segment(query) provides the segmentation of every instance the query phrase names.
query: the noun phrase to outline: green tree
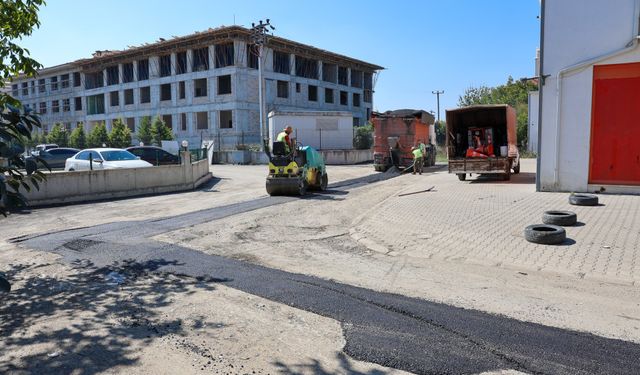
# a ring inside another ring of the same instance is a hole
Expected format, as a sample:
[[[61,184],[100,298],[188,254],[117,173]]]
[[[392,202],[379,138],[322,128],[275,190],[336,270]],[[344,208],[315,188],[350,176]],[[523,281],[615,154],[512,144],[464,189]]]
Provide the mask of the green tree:
[[[66,130],[62,124],[56,123],[52,129],[47,136],[46,143],[51,143],[56,144],[61,147],[67,147],[67,141]]]
[[[518,143],[522,146],[527,145],[528,101],[528,92],[538,90],[537,84],[530,80],[525,79],[516,81],[509,75],[506,84],[490,88],[485,86],[473,87],[468,88],[463,95],[458,98],[458,106],[464,106],[484,104],[508,104],[516,109],[517,117],[517,133]]]
[[[366,125],[355,127],[355,131],[353,143],[356,149],[370,149],[373,144],[373,124],[369,121]]]
[[[32,165],[28,166],[20,157],[32,135],[35,129],[42,127],[39,117],[32,109],[22,107],[21,103],[3,90],[5,83],[15,76],[22,74],[26,76],[33,76],[41,65],[36,61],[29,57],[29,52],[14,42],[32,34],[33,29],[39,27],[40,23],[37,14],[39,7],[44,4],[44,0],[25,0],[23,1],[1,1],[0,6],[0,160],[0,214],[6,216],[8,209],[26,205],[26,200],[20,190],[30,191],[32,187],[39,188],[39,183],[45,180],[45,176],[40,172],[32,170]]]
[[[83,125],[79,125],[76,129],[73,130],[70,136],[69,143],[70,147],[76,148],[79,149],[85,149],[87,146],[87,141],[86,136]]]
[[[151,132],[153,143],[158,146],[161,146],[161,140],[173,140],[174,138],[173,134],[170,128],[166,126],[165,122],[158,116],[154,120],[151,126]]]
[[[137,135],[139,141],[146,145],[150,145],[152,141],[151,124],[151,117],[147,116],[143,116],[141,120]]]
[[[98,148],[104,145],[109,146],[109,139],[105,124],[104,123],[100,123],[94,127],[90,132],[88,136],[87,143],[90,148]]]
[[[444,145],[446,140],[446,122],[443,120],[438,121],[440,122],[436,121],[435,126],[436,140],[436,144],[439,145]]]
[[[132,139],[130,131],[128,127],[124,123],[123,119],[118,119],[113,122],[111,133],[109,135],[109,142],[112,147],[121,148],[125,148],[131,146]]]

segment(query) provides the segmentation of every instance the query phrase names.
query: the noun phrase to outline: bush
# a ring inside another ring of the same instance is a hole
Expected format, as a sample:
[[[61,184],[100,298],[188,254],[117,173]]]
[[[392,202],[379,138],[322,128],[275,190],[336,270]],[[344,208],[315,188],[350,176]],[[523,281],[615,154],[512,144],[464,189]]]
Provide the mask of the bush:
[[[62,124],[56,123],[48,135],[46,139],[47,143],[51,143],[56,144],[61,147],[67,147],[67,134],[66,129],[63,128]]]
[[[353,142],[356,149],[370,149],[373,144],[373,126],[370,122],[367,125],[361,126],[355,128],[355,133]]]
[[[102,147],[109,144],[109,139],[105,124],[104,123],[100,123],[93,128],[89,134],[87,143],[88,143],[89,148],[97,148]]]
[[[116,119],[113,123],[111,132],[109,135],[109,142],[111,147],[121,148],[125,148],[131,146],[132,139],[130,131],[128,127],[124,123],[122,119]]]
[[[87,142],[86,135],[84,131],[84,127],[81,125],[72,131],[69,141],[69,146],[74,148],[81,149],[85,149],[87,146]]]
[[[148,116],[144,116],[141,120],[137,135],[139,141],[146,145],[150,145],[152,141],[151,124],[151,118]]]
[[[174,137],[171,129],[168,127],[166,125],[158,115],[154,120],[151,126],[151,134],[153,142],[156,146],[161,146],[161,141],[165,140],[169,141],[174,139]]]

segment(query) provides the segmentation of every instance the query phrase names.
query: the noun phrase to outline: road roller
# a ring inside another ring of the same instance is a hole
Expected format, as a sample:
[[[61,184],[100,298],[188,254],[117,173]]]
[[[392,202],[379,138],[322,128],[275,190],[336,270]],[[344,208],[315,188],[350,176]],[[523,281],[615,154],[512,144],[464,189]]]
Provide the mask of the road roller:
[[[286,147],[285,142],[273,142],[272,148],[271,152],[267,152],[269,159],[269,172],[266,181],[266,190],[269,195],[295,195],[302,196],[306,194],[307,190],[311,190],[326,191],[328,183],[328,177],[323,157],[320,153],[310,146],[303,146],[297,142],[293,148]]]

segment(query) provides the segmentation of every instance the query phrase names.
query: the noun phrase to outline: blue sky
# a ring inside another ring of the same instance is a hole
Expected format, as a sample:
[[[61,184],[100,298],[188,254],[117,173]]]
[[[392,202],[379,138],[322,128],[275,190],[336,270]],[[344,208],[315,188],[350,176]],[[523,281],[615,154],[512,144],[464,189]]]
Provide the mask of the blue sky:
[[[539,0],[480,0],[368,1],[355,0],[289,1],[282,0],[260,1],[238,0],[215,1],[121,0],[98,1],[50,0],[40,13],[42,26],[22,42],[30,50],[32,56],[47,67],[87,57],[97,49],[119,49],[154,41],[161,37],[181,36],[213,27],[236,24],[246,26],[259,19],[269,18],[277,28],[276,35],[380,65],[386,68],[379,76],[375,89],[374,104],[375,110],[406,108],[437,110],[433,90],[444,90],[441,100],[441,117],[446,108],[456,107],[458,97],[469,86],[502,84],[509,75],[517,78],[533,76],[535,51],[539,43]]]

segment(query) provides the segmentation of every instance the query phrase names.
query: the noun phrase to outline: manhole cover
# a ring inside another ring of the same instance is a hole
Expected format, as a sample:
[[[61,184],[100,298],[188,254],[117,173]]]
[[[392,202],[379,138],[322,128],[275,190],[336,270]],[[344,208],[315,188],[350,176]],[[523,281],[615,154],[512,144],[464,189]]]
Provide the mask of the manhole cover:
[[[102,243],[101,241],[96,241],[88,239],[77,239],[72,241],[71,241],[64,244],[63,246],[71,250],[77,251],[81,251],[85,249],[94,245]]]

